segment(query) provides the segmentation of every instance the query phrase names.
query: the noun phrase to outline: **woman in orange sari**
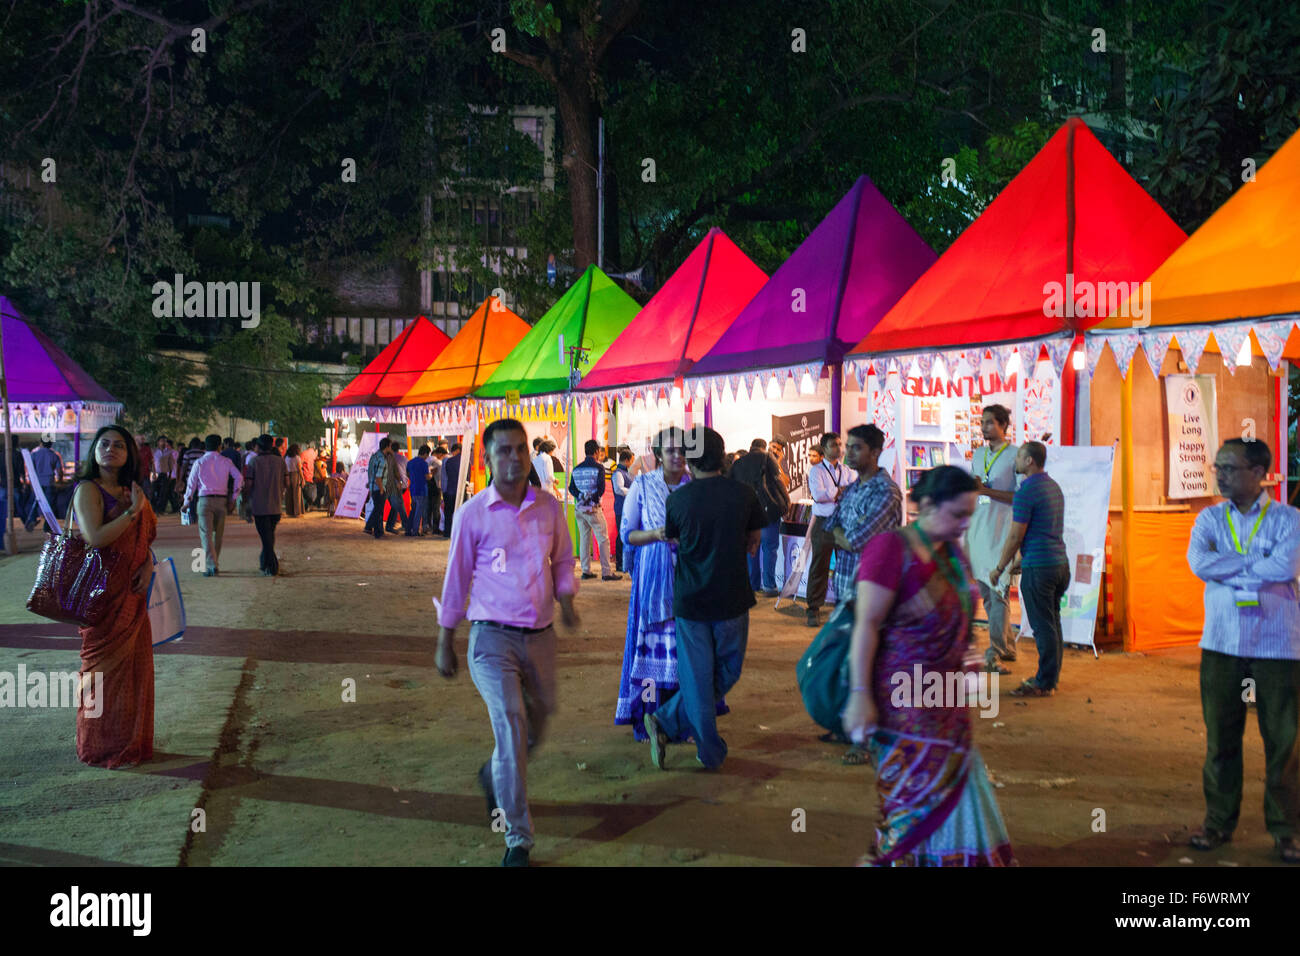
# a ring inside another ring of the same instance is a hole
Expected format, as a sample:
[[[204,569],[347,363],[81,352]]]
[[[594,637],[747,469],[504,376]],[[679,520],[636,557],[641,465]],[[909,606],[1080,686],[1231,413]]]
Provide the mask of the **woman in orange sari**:
[[[92,685],[102,698],[85,707],[85,694],[78,694],[77,723],[77,756],[82,762],[110,768],[133,765],[153,758],[154,684],[152,636],[147,610],[147,593],[152,573],[150,546],[156,535],[156,518],[140,485],[131,480],[137,472],[137,446],[128,431],[111,424],[98,430],[82,478],[74,490],[73,506],[84,542],[89,546],[115,552],[121,563],[111,585],[116,591],[100,625],[79,628],[81,640],[81,687]],[[94,678],[102,674],[102,685]]]

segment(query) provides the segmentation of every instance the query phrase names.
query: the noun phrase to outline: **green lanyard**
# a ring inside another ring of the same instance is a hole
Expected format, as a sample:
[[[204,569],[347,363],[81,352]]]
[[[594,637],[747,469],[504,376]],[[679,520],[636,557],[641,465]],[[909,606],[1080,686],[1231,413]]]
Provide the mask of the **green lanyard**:
[[[921,540],[931,551],[943,574],[955,591],[966,619],[968,628],[972,622],[973,614],[973,600],[965,583],[965,575],[961,564],[951,552],[948,553],[946,563],[940,560],[937,550],[917,521],[911,524]]]
[[[987,485],[993,467],[1000,456],[1009,446],[1009,442],[1004,444],[994,456],[991,462],[988,459],[988,445],[985,446],[984,484]]]
[[[1259,529],[1271,503],[1271,499],[1266,499],[1259,515],[1248,537],[1244,549],[1240,541],[1233,521],[1230,514],[1225,514],[1236,550],[1241,554],[1246,554],[1253,539]]]

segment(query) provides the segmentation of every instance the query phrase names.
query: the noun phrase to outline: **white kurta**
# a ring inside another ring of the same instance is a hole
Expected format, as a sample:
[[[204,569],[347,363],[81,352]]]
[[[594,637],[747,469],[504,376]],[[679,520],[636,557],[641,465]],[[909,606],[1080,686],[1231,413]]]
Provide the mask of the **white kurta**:
[[[980,494],[966,534],[966,549],[976,581],[987,583],[989,574],[996,568],[1012,524],[1012,506]],[[1018,484],[1014,465],[1016,449],[1007,443],[1000,452],[990,452],[989,444],[984,445],[973,455],[972,474],[993,490],[1014,492]],[[1005,569],[998,583],[998,590],[1005,594],[1010,584],[1010,571]]]

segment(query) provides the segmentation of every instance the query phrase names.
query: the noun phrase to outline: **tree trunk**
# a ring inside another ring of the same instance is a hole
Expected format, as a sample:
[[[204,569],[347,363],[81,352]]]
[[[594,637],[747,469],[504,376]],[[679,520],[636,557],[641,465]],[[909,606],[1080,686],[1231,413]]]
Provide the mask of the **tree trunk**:
[[[574,266],[580,272],[596,261],[597,245],[597,192],[595,126],[597,108],[591,97],[589,85],[577,69],[566,68],[559,71],[556,93],[564,146],[562,162],[568,179],[574,248]]]

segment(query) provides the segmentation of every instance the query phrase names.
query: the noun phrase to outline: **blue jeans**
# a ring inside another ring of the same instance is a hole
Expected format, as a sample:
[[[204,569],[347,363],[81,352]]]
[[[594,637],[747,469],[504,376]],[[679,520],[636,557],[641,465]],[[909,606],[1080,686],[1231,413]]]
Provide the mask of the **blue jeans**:
[[[776,562],[779,545],[779,537],[780,520],[773,522],[762,529],[760,547],[757,555],[747,555],[747,560],[751,587],[756,591],[765,590],[772,591],[777,589],[775,574]]]
[[[409,523],[409,534],[416,535],[420,534],[425,524],[425,501],[426,495],[421,495],[411,494],[411,511]]]
[[[400,519],[404,530],[409,530],[408,517],[405,511],[405,506],[401,490],[389,494],[388,499],[390,507],[386,528],[390,533],[394,531],[394,523]]]
[[[1070,583],[1070,571],[1067,563],[1051,567],[1022,567],[1019,591],[1024,610],[1029,618],[1039,655],[1038,671],[1033,681],[1042,689],[1056,689],[1063,660],[1063,639],[1060,612],[1060,603]]]
[[[748,616],[747,612],[732,619],[704,622],[676,617],[677,666],[679,689],[655,713],[661,730],[672,740],[690,734],[696,740],[698,758],[706,768],[720,767],[727,753],[727,745],[718,733],[716,723],[716,706],[739,680],[747,644]]]

